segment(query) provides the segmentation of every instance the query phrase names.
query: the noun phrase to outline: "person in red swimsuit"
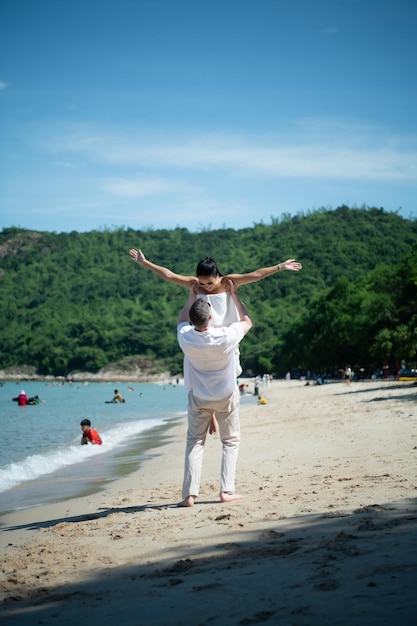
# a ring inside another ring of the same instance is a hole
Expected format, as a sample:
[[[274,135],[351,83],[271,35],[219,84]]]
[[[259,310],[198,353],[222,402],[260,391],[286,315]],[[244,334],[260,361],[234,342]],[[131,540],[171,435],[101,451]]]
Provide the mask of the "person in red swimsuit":
[[[102,445],[102,440],[100,436],[97,431],[91,428],[91,422],[87,419],[83,419],[80,424],[82,429],[82,434],[81,445],[85,445],[89,443],[96,445]]]

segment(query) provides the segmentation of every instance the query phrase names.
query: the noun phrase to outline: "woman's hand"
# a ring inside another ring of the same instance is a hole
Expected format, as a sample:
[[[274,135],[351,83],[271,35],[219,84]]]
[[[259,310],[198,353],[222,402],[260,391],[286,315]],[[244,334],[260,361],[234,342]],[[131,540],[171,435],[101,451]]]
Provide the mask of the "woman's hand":
[[[191,297],[197,298],[195,297],[200,293],[198,280],[196,279],[195,279],[190,286],[189,291],[190,298]]]
[[[140,264],[144,262],[146,259],[144,255],[141,250],[131,249],[129,252],[130,255],[132,259],[136,262]]]
[[[298,271],[302,269],[302,267],[301,263],[295,261],[295,259],[290,259],[280,264],[279,263],[279,268],[281,271],[284,270]]]

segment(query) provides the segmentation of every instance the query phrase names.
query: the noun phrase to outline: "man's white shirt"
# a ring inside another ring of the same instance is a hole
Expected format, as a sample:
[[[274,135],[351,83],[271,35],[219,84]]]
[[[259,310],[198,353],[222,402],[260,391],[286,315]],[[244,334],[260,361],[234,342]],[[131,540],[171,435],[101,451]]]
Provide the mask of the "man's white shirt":
[[[236,390],[236,368],[238,364],[238,354],[236,349],[244,336],[242,324],[238,322],[226,327],[212,327],[202,332],[198,331],[186,321],[178,325],[177,335],[179,344],[184,354],[184,383],[187,389],[191,391],[198,398],[210,400],[220,400],[229,396]]]

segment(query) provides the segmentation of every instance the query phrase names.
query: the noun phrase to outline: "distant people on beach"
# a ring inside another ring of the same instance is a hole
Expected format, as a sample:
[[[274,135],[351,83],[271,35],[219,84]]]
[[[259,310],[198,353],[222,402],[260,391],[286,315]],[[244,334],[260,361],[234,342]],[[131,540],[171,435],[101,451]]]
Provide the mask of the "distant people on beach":
[[[308,377],[308,378],[305,383],[305,386],[316,385],[320,386],[325,384],[329,381],[327,381],[324,374],[318,374],[320,375],[313,374],[312,378],[312,382],[310,382],[310,379],[311,375],[309,372]],[[339,370],[343,372],[345,371],[343,370]]]
[[[26,406],[28,403],[29,398],[28,397],[24,390],[21,390],[18,396],[12,399],[13,401],[17,401],[18,405],[21,406]]]
[[[258,396],[258,404],[262,405],[266,405],[268,401],[267,400],[266,398],[262,396]]]
[[[262,387],[269,389],[272,377],[270,374],[264,374],[262,378]]]
[[[80,424],[81,425],[82,433],[81,445],[86,445],[90,443],[94,445],[102,445],[102,440],[100,436],[97,431],[91,428],[91,421],[88,419],[83,419]]]
[[[351,368],[348,364],[345,368],[344,373],[345,384],[348,386],[350,386],[352,374],[352,372]]]
[[[204,447],[213,412],[216,414],[222,446],[222,462],[220,492],[220,502],[229,502],[243,497],[235,492],[235,478],[237,458],[240,442],[240,425],[239,414],[240,396],[236,380],[236,349],[243,338],[253,325],[246,308],[238,296],[236,287],[230,279],[230,293],[240,321],[221,328],[211,326],[211,308],[205,300],[198,297],[193,283],[190,289],[188,298],[178,318],[177,336],[179,345],[184,354],[184,383],[189,392],[188,397],[188,425],[184,472],[181,507],[192,507],[199,496]]]
[[[237,287],[262,280],[278,272],[286,270],[291,271],[298,271],[302,269],[302,265],[294,259],[290,259],[272,266],[261,268],[245,274],[230,274],[222,275],[215,261],[211,258],[207,257],[199,262],[196,269],[196,276],[188,276],[177,274],[168,268],[154,264],[147,259],[141,250],[131,249],[129,253],[131,258],[137,263],[147,268],[160,277],[167,281],[189,289],[196,283],[196,289],[197,297],[204,299],[211,305],[211,326],[216,327],[227,326],[239,320],[233,300],[230,296],[229,280]],[[236,363],[236,376],[240,376],[242,370],[238,357]],[[217,432],[217,426],[214,421],[216,417],[213,413],[213,432]],[[236,352],[239,356],[239,348]]]

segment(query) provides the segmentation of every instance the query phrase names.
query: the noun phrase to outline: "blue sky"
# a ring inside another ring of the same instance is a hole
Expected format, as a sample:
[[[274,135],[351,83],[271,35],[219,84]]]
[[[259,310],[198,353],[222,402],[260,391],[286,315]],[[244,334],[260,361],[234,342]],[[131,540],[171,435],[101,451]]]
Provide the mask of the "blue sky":
[[[414,219],[417,215],[417,2],[411,0],[38,0],[0,0],[0,228],[13,226],[58,232],[120,227],[139,229],[185,227],[192,231],[229,227],[237,229],[322,207],[375,205]]]

